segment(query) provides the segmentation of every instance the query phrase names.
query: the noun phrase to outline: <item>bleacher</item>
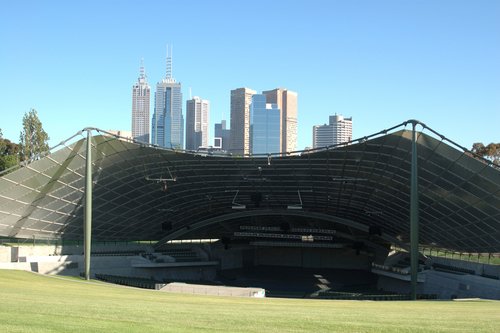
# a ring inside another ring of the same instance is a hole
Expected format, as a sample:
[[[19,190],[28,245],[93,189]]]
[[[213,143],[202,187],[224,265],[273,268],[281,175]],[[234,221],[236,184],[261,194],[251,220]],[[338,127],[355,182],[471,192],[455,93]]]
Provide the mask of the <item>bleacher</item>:
[[[458,274],[470,274],[474,276],[475,272],[474,270],[462,267],[458,267],[453,265],[449,265],[441,263],[432,263],[432,267],[436,270],[441,271]]]
[[[166,249],[162,250],[161,254],[169,256],[174,258],[176,262],[189,262],[200,261],[198,254],[194,251],[190,249],[181,248],[175,249]]]
[[[383,292],[374,292],[362,293],[350,292],[328,291],[320,291],[317,297],[322,299],[343,300],[361,300],[384,301],[393,301],[410,300],[410,295],[406,294],[398,294]],[[435,299],[438,297],[433,294],[419,294],[416,299]]]
[[[115,251],[108,250],[110,251],[93,251],[91,252],[91,256],[135,256],[140,255],[144,253],[144,250],[113,250]]]
[[[493,275],[484,273],[479,276],[481,276],[487,278],[493,279],[500,280],[500,276]]]
[[[155,280],[143,278],[119,276],[106,274],[95,274],[95,278],[102,281],[128,286],[147,289],[155,289],[155,285],[160,282]]]

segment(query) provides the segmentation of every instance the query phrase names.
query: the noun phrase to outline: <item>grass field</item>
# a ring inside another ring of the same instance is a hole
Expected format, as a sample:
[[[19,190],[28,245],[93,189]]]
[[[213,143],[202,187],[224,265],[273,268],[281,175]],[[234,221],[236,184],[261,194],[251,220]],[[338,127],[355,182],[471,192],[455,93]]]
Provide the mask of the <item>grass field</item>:
[[[0,332],[500,332],[500,301],[427,301],[409,302],[332,301],[324,300],[271,299],[231,298],[172,294],[110,285],[98,282],[86,282],[78,279],[43,276],[27,272],[0,270]]]

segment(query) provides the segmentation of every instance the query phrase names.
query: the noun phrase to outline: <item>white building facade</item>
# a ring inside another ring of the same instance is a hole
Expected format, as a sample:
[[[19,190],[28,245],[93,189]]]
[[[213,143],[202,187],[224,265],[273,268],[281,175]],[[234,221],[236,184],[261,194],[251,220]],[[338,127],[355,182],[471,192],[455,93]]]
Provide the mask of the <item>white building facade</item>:
[[[329,124],[319,125],[313,126],[313,148],[325,147],[332,145],[336,145],[351,141],[352,139],[352,117],[349,118],[345,118],[341,115],[334,115],[329,117]]]
[[[200,147],[208,147],[209,143],[209,124],[210,104],[208,100],[200,99],[202,98],[196,96],[189,100],[186,101],[186,150],[196,150]]]

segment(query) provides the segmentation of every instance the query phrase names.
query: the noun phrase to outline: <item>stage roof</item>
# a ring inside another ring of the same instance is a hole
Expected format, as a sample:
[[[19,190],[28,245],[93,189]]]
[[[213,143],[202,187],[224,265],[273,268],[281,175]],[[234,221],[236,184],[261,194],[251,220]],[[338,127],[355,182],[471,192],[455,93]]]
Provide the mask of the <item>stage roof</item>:
[[[127,141],[108,135],[92,136],[93,190],[93,240],[157,240],[162,242],[182,237],[218,238],[238,230],[240,223],[279,224],[280,218],[289,216],[292,222],[302,219],[302,225],[316,225],[316,220],[333,229],[339,224],[350,230],[381,233],[384,239],[409,243],[410,174],[411,168],[411,130],[404,128],[397,130],[387,130],[345,145],[295,153],[279,155],[241,157],[170,150]],[[469,152],[456,147],[442,136],[422,125],[423,129],[417,136],[419,194],[420,244],[466,252],[500,253],[500,170],[495,166],[471,156]],[[85,137],[80,138],[0,178],[0,237],[77,240],[83,238],[85,154]]]

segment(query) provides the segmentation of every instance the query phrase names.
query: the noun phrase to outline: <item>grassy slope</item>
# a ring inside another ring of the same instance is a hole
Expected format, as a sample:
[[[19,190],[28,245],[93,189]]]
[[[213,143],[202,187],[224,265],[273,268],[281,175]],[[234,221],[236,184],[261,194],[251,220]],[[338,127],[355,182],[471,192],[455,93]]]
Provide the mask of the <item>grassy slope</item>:
[[[63,279],[37,275],[26,272],[0,270],[0,332],[438,332],[500,332],[500,302],[489,301],[481,302],[443,302],[439,301],[393,302],[336,301],[308,300],[230,298],[173,294],[122,287],[98,283],[89,283],[73,279]]]

